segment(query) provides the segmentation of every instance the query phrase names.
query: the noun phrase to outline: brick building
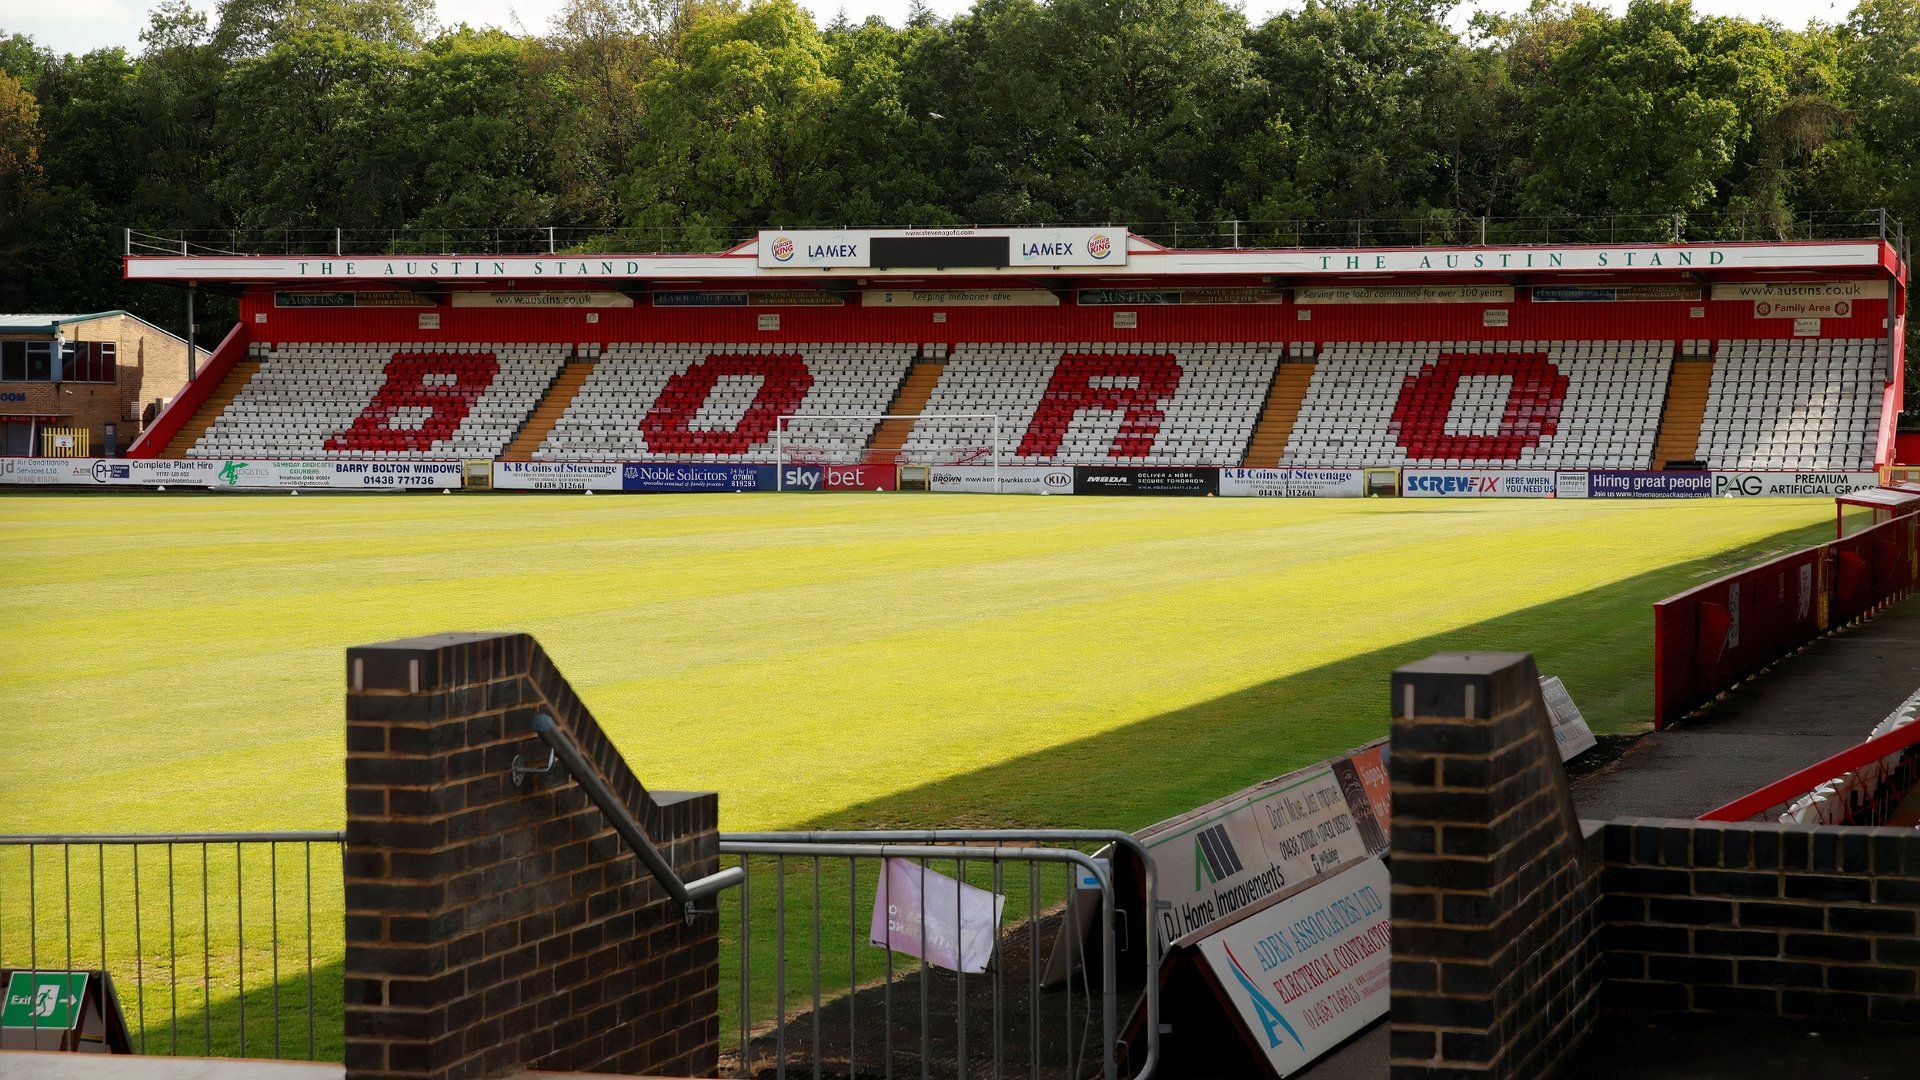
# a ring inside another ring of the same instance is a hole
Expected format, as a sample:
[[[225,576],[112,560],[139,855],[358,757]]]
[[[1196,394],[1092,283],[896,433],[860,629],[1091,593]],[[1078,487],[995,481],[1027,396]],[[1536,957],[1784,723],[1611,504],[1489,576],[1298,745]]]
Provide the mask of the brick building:
[[[0,314],[0,455],[33,457],[46,451],[41,434],[48,429],[85,431],[86,454],[112,457],[125,450],[164,403],[178,393],[190,376],[188,344],[181,338],[127,312],[116,310],[83,315]]]

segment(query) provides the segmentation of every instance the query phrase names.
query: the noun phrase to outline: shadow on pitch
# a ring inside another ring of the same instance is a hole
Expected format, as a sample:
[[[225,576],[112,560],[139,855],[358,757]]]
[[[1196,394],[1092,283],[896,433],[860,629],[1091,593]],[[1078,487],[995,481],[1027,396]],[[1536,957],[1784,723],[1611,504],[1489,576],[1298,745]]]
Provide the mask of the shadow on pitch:
[[[1825,524],[1778,533],[1735,550],[1651,571],[1576,596],[1398,644],[1260,684],[1112,730],[851,806],[796,828],[996,826],[1016,822],[1034,827],[1139,828],[1165,817],[1173,809],[1188,809],[1387,734],[1390,675],[1394,668],[1440,651],[1492,650],[1533,652],[1542,675],[1559,675],[1597,731],[1644,731],[1652,711],[1651,604],[1666,596],[1785,549],[1807,546],[1830,537]],[[1133,677],[1131,671],[1114,671],[1115,680]]]

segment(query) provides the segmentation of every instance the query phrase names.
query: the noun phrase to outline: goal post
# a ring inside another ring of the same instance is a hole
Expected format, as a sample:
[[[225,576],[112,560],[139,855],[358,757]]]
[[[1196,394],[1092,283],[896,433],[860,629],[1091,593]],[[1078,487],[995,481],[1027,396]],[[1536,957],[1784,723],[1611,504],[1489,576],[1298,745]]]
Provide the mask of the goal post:
[[[1000,491],[1000,469],[1003,452],[1003,415],[996,413],[942,413],[829,415],[785,414],[778,416],[774,432],[774,452],[778,490],[784,490],[786,472],[789,465],[893,464],[900,466],[978,466],[991,468],[992,490]],[[879,440],[893,444],[886,449],[873,446]]]

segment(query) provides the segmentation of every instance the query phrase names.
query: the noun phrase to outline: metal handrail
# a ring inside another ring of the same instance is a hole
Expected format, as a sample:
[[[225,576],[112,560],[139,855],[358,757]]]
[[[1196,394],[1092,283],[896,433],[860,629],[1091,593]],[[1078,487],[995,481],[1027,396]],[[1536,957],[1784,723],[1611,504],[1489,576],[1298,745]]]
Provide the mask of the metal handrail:
[[[533,729],[551,749],[575,780],[658,883],[680,906],[687,920],[691,922],[696,913],[694,902],[741,883],[745,872],[737,866],[688,882],[682,880],[646,835],[639,824],[615,796],[598,770],[587,761],[570,738],[550,715],[541,712],[533,720]]]

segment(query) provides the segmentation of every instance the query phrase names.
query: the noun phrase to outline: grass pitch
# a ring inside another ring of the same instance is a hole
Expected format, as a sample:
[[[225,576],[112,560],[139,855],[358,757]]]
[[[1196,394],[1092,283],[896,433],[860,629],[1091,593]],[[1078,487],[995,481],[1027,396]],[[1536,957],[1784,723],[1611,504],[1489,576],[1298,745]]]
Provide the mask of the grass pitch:
[[[1823,536],[1832,510],[1820,501],[1539,502],[1177,500],[818,496],[30,497],[0,498],[0,618],[12,645],[0,653],[0,703],[16,768],[0,771],[0,831],[333,828],[341,824],[345,646],[455,628],[532,631],[651,786],[718,789],[726,827],[740,830],[832,822],[1080,824],[1133,827],[1385,732],[1388,670],[1437,647],[1529,649],[1560,676],[1601,732],[1640,725],[1650,712],[1650,601],[1722,569]],[[1028,786],[1038,767],[1054,782]]]
[[[0,496],[0,709],[11,767],[0,771],[0,833],[338,828],[343,819],[344,647],[442,630],[525,630],[535,634],[649,786],[719,790],[724,828],[1005,825],[1135,828],[1385,733],[1389,670],[1441,648],[1532,650],[1604,733],[1643,726],[1650,712],[1650,602],[1727,569],[1829,536],[1831,504],[1818,500],[1629,502],[1058,499],[1007,497],[59,495]],[[0,852],[0,961],[25,964],[19,849]],[[338,962],[337,865],[315,877],[321,963]],[[121,886],[109,887],[111,967],[131,955]],[[228,999],[238,959],[211,964],[209,1001]],[[143,956],[153,964],[166,917],[142,908]],[[265,902],[263,869],[247,866],[249,920]],[[60,868],[41,865],[37,895],[57,905]],[[228,880],[207,903],[223,913],[240,891]],[[80,920],[78,956],[95,954],[89,916]],[[34,944],[60,955],[57,925]],[[109,855],[98,876],[119,879],[125,869]],[[91,853],[66,878],[93,878]]]

